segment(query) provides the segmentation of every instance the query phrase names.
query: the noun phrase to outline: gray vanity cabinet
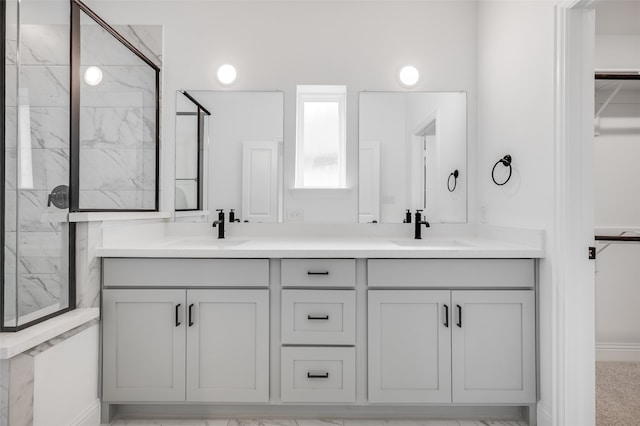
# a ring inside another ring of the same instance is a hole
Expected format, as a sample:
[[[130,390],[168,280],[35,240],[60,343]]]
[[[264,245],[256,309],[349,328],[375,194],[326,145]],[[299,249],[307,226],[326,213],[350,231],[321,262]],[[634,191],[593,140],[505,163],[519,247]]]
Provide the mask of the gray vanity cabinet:
[[[216,259],[133,259],[104,259],[103,324],[103,400],[110,403],[124,402],[268,402],[269,396],[269,317],[268,261],[264,259],[233,259],[227,262]]]
[[[368,319],[369,401],[379,403],[531,404],[536,403],[535,357],[535,299],[533,261],[525,259],[490,259],[493,268],[487,268],[483,260],[453,259],[415,260],[373,259],[368,263]]]
[[[451,335],[445,317],[444,305],[450,305],[450,291],[408,290],[369,290],[368,295],[368,321],[369,339],[368,343],[369,393],[369,402],[414,403],[451,403]]]
[[[462,403],[536,403],[535,382],[535,297],[533,291],[523,290],[493,290],[481,291],[452,291],[452,394],[453,402]]]
[[[103,311],[103,399],[107,401],[177,401],[184,400],[185,392],[185,369],[186,327],[184,315],[185,309],[185,290],[142,290],[128,289],[126,290],[104,290],[102,295]]]

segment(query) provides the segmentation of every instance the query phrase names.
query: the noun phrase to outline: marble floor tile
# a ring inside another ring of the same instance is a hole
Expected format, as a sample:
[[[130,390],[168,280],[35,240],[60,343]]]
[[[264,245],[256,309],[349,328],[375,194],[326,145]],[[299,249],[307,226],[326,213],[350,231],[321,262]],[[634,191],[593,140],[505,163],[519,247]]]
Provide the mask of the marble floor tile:
[[[179,420],[174,419],[168,420],[118,420],[112,423],[111,426],[527,426],[527,422],[521,421],[479,420],[398,420],[372,419],[348,419],[344,420],[336,419],[221,419],[211,420],[201,419]]]

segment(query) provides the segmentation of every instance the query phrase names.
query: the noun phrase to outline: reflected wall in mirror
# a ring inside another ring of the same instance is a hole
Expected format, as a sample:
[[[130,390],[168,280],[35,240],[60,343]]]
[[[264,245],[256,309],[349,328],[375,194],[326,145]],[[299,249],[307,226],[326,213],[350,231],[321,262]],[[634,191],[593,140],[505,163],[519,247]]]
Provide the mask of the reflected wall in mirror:
[[[214,91],[188,90],[189,94],[211,113],[205,137],[209,141],[205,183],[206,201],[205,208],[212,214],[217,209],[223,209],[228,214],[233,208],[236,220],[252,222],[277,222],[282,220],[282,175],[284,100],[283,92]]]
[[[423,209],[426,220],[432,223],[463,223],[467,221],[467,98],[465,92],[361,92],[359,102],[359,222],[371,222],[402,223],[407,210]]]

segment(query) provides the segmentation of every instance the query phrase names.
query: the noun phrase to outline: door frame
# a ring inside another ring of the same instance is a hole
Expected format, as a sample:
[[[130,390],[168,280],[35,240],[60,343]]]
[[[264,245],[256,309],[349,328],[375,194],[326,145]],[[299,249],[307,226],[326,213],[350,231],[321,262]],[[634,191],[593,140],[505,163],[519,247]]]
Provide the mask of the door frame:
[[[550,251],[548,258],[552,268],[550,335],[550,358],[551,402],[541,400],[538,407],[539,425],[576,425],[591,426],[595,424],[595,284],[594,261],[587,258],[588,247],[594,245],[593,180],[594,176],[593,153],[593,87],[595,30],[592,0],[560,0],[556,8],[555,124],[554,169],[554,224],[549,233]]]

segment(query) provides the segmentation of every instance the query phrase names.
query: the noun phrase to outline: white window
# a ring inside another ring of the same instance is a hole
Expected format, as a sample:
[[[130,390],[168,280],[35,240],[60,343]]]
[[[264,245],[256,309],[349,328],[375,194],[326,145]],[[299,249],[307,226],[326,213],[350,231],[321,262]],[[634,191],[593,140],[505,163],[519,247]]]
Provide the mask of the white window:
[[[306,85],[297,87],[296,158],[296,188],[346,188],[346,86]]]

